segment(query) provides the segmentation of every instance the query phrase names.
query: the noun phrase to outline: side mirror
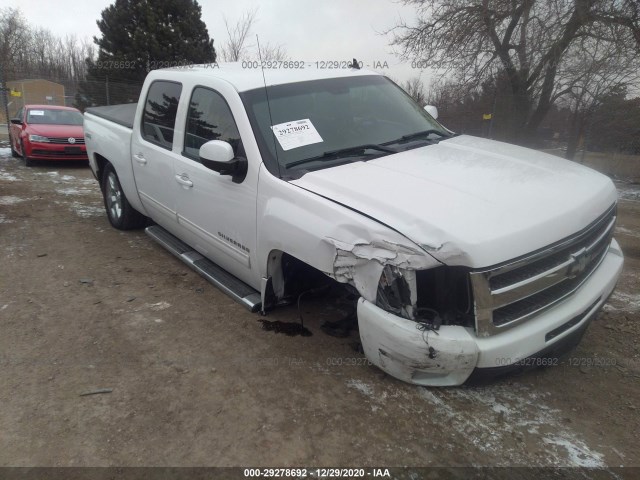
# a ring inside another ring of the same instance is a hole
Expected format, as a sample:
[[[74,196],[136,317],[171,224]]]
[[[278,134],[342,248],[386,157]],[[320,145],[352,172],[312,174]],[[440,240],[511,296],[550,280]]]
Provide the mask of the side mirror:
[[[241,183],[246,176],[248,163],[245,158],[235,157],[232,146],[228,142],[216,140],[211,140],[202,145],[199,150],[200,161],[206,167],[223,175],[231,175],[233,183]]]
[[[424,108],[424,110],[428,113],[435,119],[439,118],[438,117],[438,112],[437,107],[430,105],[426,105]]]
[[[11,124],[20,125],[24,124],[23,123],[22,120],[18,118],[15,118],[10,120]]]

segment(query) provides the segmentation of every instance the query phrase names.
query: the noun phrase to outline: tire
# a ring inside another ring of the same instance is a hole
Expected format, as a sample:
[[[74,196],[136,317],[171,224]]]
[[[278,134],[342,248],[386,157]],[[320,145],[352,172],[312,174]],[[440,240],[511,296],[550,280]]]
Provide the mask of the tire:
[[[25,162],[25,166],[30,167],[31,167],[34,165],[34,161],[27,156],[23,141],[21,139],[21,144],[22,158],[23,158]]]
[[[132,207],[125,196],[114,168],[111,164],[106,164],[102,178],[102,189],[105,207],[109,221],[114,228],[121,230],[129,230],[141,228],[147,224],[147,217],[143,215]]]

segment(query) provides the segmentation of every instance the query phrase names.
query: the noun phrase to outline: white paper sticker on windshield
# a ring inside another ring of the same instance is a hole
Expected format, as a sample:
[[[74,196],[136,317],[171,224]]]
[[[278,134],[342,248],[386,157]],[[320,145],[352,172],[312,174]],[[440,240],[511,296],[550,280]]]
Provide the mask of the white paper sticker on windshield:
[[[30,110],[29,113],[30,115],[35,116],[44,116],[44,110]]]
[[[278,124],[271,127],[283,150],[288,150],[316,143],[323,142],[323,140],[309,119],[303,119],[295,121]]]

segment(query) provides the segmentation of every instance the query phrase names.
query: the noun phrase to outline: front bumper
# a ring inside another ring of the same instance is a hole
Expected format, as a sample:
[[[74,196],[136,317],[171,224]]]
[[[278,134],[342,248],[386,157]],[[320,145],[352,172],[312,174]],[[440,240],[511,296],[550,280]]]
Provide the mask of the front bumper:
[[[32,143],[25,146],[28,158],[35,160],[59,160],[63,161],[68,160],[88,160],[86,148],[85,144],[78,145],[50,144],[46,143]]]
[[[443,326],[437,331],[419,331],[415,322],[398,317],[363,299],[358,302],[358,318],[361,340],[365,354],[372,363],[391,375],[409,383],[428,386],[449,386],[462,384],[473,374],[474,379],[506,373],[536,362],[524,362],[525,359],[561,355],[575,346],[591,321],[611,294],[622,270],[623,256],[617,242],[613,240],[603,261],[582,286],[568,298],[526,322],[506,331],[489,337],[479,338],[472,329],[458,326]]]

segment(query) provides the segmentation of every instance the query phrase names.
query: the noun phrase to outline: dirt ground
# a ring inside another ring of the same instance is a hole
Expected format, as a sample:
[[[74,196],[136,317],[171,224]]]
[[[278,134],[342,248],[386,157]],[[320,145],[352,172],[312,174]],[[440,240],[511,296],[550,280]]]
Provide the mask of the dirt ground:
[[[317,299],[302,304],[305,324],[314,335],[291,337],[262,330],[259,320],[162,249],[141,231],[122,233],[110,227],[103,210],[99,188],[86,165],[46,164],[28,168],[4,149],[0,161],[0,466],[543,466],[591,466],[608,468],[640,466],[640,353],[638,340],[640,332],[640,185],[619,184],[621,196],[617,237],[626,255],[625,269],[616,293],[589,329],[578,349],[560,365],[481,387],[429,389],[407,385],[366,364],[354,346],[357,336],[341,340],[324,334],[319,327],[324,320],[336,320],[342,312]],[[269,320],[297,321],[297,308],[291,307],[271,313]],[[110,393],[80,396],[99,389],[113,389]]]

